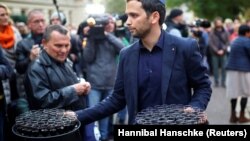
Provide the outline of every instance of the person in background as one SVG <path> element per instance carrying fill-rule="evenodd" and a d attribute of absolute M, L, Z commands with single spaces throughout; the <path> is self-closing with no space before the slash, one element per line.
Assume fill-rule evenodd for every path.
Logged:
<path fill-rule="evenodd" d="M 117 57 L 120 51 L 124 46 L 122 42 L 119 38 L 114 35 L 115 26 L 115 22 L 113 17 L 109 14 L 105 14 L 103 17 L 104 22 L 103 25 L 103 33 L 96 33 L 100 35 L 95 35 L 90 32 L 96 27 L 87 26 L 85 29 L 85 34 L 87 31 L 88 39 L 85 49 L 84 47 L 84 55 L 83 55 L 86 65 L 87 70 L 86 71 L 86 76 L 87 80 L 89 80 L 93 87 L 88 97 L 89 106 L 91 107 L 98 103 L 112 93 L 113 85 L 114 87 L 115 76 L 117 69 Z M 109 139 L 109 132 L 112 128 L 109 124 L 110 118 L 104 118 L 98 122 L 100 132 L 101 136 L 100 140 L 104 141 Z M 100 17 L 95 17 L 98 18 Z"/>
<path fill-rule="evenodd" d="M 88 97 L 89 106 L 92 107 L 99 103 L 99 102 L 107 97 L 112 93 L 115 80 L 115 75 L 117 71 L 117 58 L 116 58 L 120 51 L 124 46 L 121 40 L 114 35 L 115 24 L 113 18 L 110 14 L 105 14 L 103 15 L 99 15 L 91 19 L 87 20 L 88 24 L 84 29 L 85 35 L 88 34 L 86 45 L 83 51 L 83 57 L 86 64 L 86 80 L 90 82 L 92 86 L 92 88 Z M 101 136 L 100 140 L 108 140 L 110 128 L 109 130 L 109 122 L 110 118 L 106 117 L 108 118 L 101 119 L 98 123 Z M 92 23 L 92 19 L 97 20 L 103 21 L 100 23 L 96 23 L 97 27 Z"/>
<path fill-rule="evenodd" d="M 180 9 L 172 9 L 170 12 L 170 13 L 167 17 L 165 22 L 167 26 L 167 29 L 166 29 L 169 33 L 178 37 L 188 37 L 188 29 L 185 23 L 184 24 L 183 15 L 183 11 Z"/>
<path fill-rule="evenodd" d="M 5 5 L 0 3 L 0 44 L 3 54 L 9 62 L 13 69 L 15 68 L 16 58 L 15 52 L 16 48 L 16 45 L 22 38 L 19 32 L 12 24 L 12 20 L 11 20 L 9 15 L 10 13 L 8 7 Z M 7 103 L 9 104 L 11 101 L 11 99 L 14 100 L 14 97 L 18 97 L 18 95 L 16 95 L 18 91 L 17 89 L 17 85 L 16 81 L 17 77 L 15 73 L 13 73 L 11 77 L 9 79 L 5 80 L 2 82 L 4 86 L 4 92 L 7 98 L 8 97 L 9 97 Z M 13 95 L 14 93 L 15 95 L 15 96 Z M 12 95 L 12 99 L 11 97 Z"/>
<path fill-rule="evenodd" d="M 71 47 L 70 42 L 70 37 L 69 33 L 67 29 L 61 25 L 51 25 L 46 28 L 42 41 L 43 48 L 40 54 L 36 60 L 32 64 L 28 69 L 25 78 L 25 89 L 27 93 L 27 96 L 31 111 L 32 110 L 51 108 L 61 108 L 67 110 L 77 110 L 82 109 L 86 107 L 86 96 L 89 92 L 91 87 L 89 82 L 79 79 L 78 78 L 73 71 L 71 62 L 67 58 Z M 82 126 L 82 135 L 84 139 L 85 139 L 84 126 Z M 84 140 L 86 141 L 90 141 L 90 140 Z"/>
<path fill-rule="evenodd" d="M 239 35 L 231 44 L 231 50 L 229 54 L 228 59 L 226 66 L 227 73 L 226 86 L 226 93 L 228 98 L 230 98 L 231 106 L 231 115 L 229 120 L 232 124 L 237 122 L 241 123 L 250 122 L 250 119 L 245 116 L 245 112 L 247 103 L 247 100 L 250 95 L 250 42 L 250 27 L 244 24 L 239 27 L 238 34 Z M 241 97 L 240 104 L 240 116 L 238 117 L 236 116 L 237 114 L 236 110 L 237 100 L 238 97 Z"/>
<path fill-rule="evenodd" d="M 209 48 L 211 52 L 212 66 L 214 78 L 214 85 L 215 87 L 219 87 L 219 85 L 225 88 L 225 80 L 226 78 L 225 65 L 227 58 L 227 51 L 229 44 L 229 34 L 225 29 L 223 26 L 223 23 L 222 18 L 218 17 L 214 19 L 214 26 L 212 30 L 209 35 Z M 219 83 L 219 78 L 220 80 L 220 85 Z"/>
<path fill-rule="evenodd" d="M 16 105 L 18 105 L 17 102 L 19 98 L 22 94 L 19 89 L 20 84 L 18 82 L 20 76 L 15 70 L 16 58 L 15 51 L 17 47 L 17 44 L 22 38 L 18 30 L 13 26 L 13 22 L 11 18 L 10 17 L 10 12 L 7 6 L 1 3 L 0 4 L 0 45 L 2 52 L 2 56 L 3 56 L 7 59 L 11 66 L 14 71 L 15 72 L 10 74 L 12 75 L 6 79 L 2 79 L 0 85 L 1 85 L 0 90 L 5 96 L 5 104 L 6 112 L 5 114 L 7 118 L 6 122 L 5 135 L 8 140 L 15 140 L 12 134 L 11 127 L 14 123 L 16 115 L 24 111 L 18 109 Z M 26 107 L 22 110 L 26 111 Z"/>
<path fill-rule="evenodd" d="M 7 123 L 6 114 L 7 105 L 6 104 L 6 99 L 5 95 L 1 92 L 0 93 L 0 108 L 1 106 L 0 111 L 0 139 L 1 141 L 5 141 L 6 139 L 6 134 L 5 136 L 6 132 L 6 128 L 5 128 Z M 0 80 L 4 80 L 10 78 L 14 72 L 13 68 L 3 54 L 1 47 L 0 49 Z"/>
<path fill-rule="evenodd" d="M 31 62 L 33 62 L 39 55 L 39 53 L 42 48 L 42 39 L 44 31 L 47 25 L 46 24 L 45 17 L 44 13 L 40 10 L 36 9 L 29 11 L 27 18 L 27 24 L 30 31 L 30 33 L 27 38 L 24 39 L 19 42 L 18 42 L 16 51 L 17 59 L 16 65 L 15 67 L 18 73 L 23 74 L 25 74 L 27 69 Z"/>
<path fill-rule="evenodd" d="M 226 31 L 230 34 L 232 34 L 234 29 L 233 26 L 233 20 L 229 18 L 226 18 L 224 21 L 224 27 Z"/>
<path fill-rule="evenodd" d="M 131 43 L 132 39 L 128 30 L 128 29 L 125 24 L 127 18 L 126 14 L 123 15 L 118 17 L 120 17 L 120 18 L 116 20 L 116 28 L 115 33 L 116 37 L 118 37 L 122 42 L 125 47 L 129 47 Z M 120 111 L 116 114 L 116 118 L 114 124 L 121 124 L 119 125 L 127 124 L 127 108 L 124 108 L 124 109 Z M 119 54 L 117 57 L 117 63 L 119 63 Z"/>
<path fill-rule="evenodd" d="M 135 118 L 138 112 L 152 106 L 166 104 L 177 104 L 190 105 L 189 107 L 182 109 L 187 112 L 192 112 L 194 107 L 199 107 L 202 111 L 206 109 L 210 99 L 212 91 L 207 69 L 202 62 L 202 58 L 196 40 L 189 38 L 181 38 L 171 35 L 162 29 L 162 25 L 164 21 L 166 9 L 164 3 L 158 0 L 145 0 L 141 1 L 135 0 L 126 0 L 126 13 L 128 16 L 126 23 L 131 34 L 140 40 L 128 47 L 121 50 L 120 55 L 118 70 L 114 87 L 112 94 L 99 103 L 92 107 L 83 110 L 75 111 L 80 121 L 87 123 L 101 119 L 119 111 L 127 105 L 128 113 L 128 124 L 136 124 Z"/>
<path fill-rule="evenodd" d="M 202 29 L 201 27 L 202 33 L 203 31 L 202 37 L 205 41 L 205 48 L 203 54 L 204 52 L 204 56 L 203 60 L 207 63 L 204 64 L 207 64 L 208 69 L 210 76 L 212 73 L 211 59 L 211 55 L 209 49 L 210 49 L 209 46 L 209 35 L 211 31 L 211 22 L 209 20 L 205 19 L 204 18 L 203 24 L 201 25 Z"/>
<path fill-rule="evenodd" d="M 239 27 L 241 24 L 240 20 L 239 19 L 235 19 L 233 23 L 233 30 L 231 34 L 230 32 L 229 39 L 230 43 L 235 39 L 238 37 L 238 31 Z"/>
<path fill-rule="evenodd" d="M 71 44 L 71 48 L 68 58 L 72 61 L 73 65 L 73 69 L 76 73 L 78 77 L 83 77 L 82 71 L 81 70 L 81 66 L 80 66 L 82 59 L 82 48 L 81 41 L 78 35 L 72 34 L 70 34 L 71 38 L 70 39 Z M 61 12 L 55 12 L 51 15 L 50 20 L 50 24 L 53 25 L 61 25 L 65 26 L 67 20 L 66 19 L 65 15 Z"/>
<path fill-rule="evenodd" d="M 1 48 L 0 49 L 0 79 L 3 80 L 11 77 L 12 73 L 14 73 L 14 71 L 10 64 L 4 55 Z"/>
<path fill-rule="evenodd" d="M 246 25 L 250 26 L 250 20 L 249 18 L 246 22 Z"/>
<path fill-rule="evenodd" d="M 16 22 L 16 24 L 15 24 L 21 35 L 23 39 L 27 37 L 28 37 L 29 33 L 29 30 L 27 26 L 24 22 Z"/>
<path fill-rule="evenodd" d="M 0 43 L 3 53 L 14 68 L 15 65 L 16 59 L 15 53 L 16 45 L 22 38 L 17 28 L 14 27 L 12 23 L 13 23 L 11 19 L 10 18 L 9 14 L 10 14 L 8 7 L 5 5 L 0 3 Z"/>
<path fill-rule="evenodd" d="M 199 20 L 196 20 L 194 25 L 190 26 L 191 27 L 191 31 L 192 35 L 191 37 L 194 37 L 198 42 L 198 43 L 201 53 L 203 60 L 203 61 L 205 65 L 208 69 L 209 72 L 209 65 L 207 59 L 207 53 L 209 38 L 208 28 L 210 28 L 210 22 L 206 20 L 202 19 L 197 19 Z"/>
<path fill-rule="evenodd" d="M 30 31 L 27 37 L 22 40 L 18 42 L 17 47 L 15 52 L 16 54 L 16 63 L 15 68 L 17 72 L 21 76 L 19 81 L 21 88 L 20 87 L 20 92 L 22 92 L 23 102 L 26 102 L 27 108 L 28 106 L 27 97 L 27 93 L 25 92 L 24 83 L 24 77 L 26 73 L 26 71 L 28 67 L 39 55 L 40 51 L 42 48 L 42 38 L 46 25 L 45 17 L 44 13 L 40 10 L 36 9 L 30 10 L 27 16 L 27 25 Z"/>

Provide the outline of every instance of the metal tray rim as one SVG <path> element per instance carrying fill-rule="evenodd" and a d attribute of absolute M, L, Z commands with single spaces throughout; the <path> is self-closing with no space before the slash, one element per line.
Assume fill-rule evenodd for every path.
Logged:
<path fill-rule="evenodd" d="M 49 139 L 58 137 L 62 137 L 66 135 L 68 135 L 75 132 L 80 128 L 81 124 L 81 123 L 78 119 L 77 122 L 77 127 L 76 127 L 72 130 L 68 132 L 62 134 L 56 135 L 45 137 L 37 136 L 39 137 L 34 137 L 30 136 L 20 135 L 16 130 L 16 125 L 15 123 L 12 127 L 12 131 L 15 135 L 23 138 L 32 139 Z"/>

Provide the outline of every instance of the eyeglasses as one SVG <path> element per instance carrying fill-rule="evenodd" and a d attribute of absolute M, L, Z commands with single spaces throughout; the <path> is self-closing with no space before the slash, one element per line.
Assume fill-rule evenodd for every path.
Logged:
<path fill-rule="evenodd" d="M 45 23 L 45 20 L 43 19 L 40 19 L 32 21 L 32 23 L 37 24 L 39 24 L 41 21 L 41 23 Z"/>

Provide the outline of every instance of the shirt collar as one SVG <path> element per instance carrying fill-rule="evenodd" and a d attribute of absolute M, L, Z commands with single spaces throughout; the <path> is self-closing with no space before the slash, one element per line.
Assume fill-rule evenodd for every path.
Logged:
<path fill-rule="evenodd" d="M 165 35 L 163 30 L 161 30 L 161 33 L 158 41 L 155 46 L 157 46 L 161 48 L 162 49 L 164 45 L 164 35 Z"/>
<path fill-rule="evenodd" d="M 159 39 L 155 45 L 156 46 L 162 49 L 164 45 L 164 35 L 165 35 L 163 30 L 161 30 L 161 33 Z M 140 48 L 144 48 L 144 47 L 141 40 L 139 40 Z"/>

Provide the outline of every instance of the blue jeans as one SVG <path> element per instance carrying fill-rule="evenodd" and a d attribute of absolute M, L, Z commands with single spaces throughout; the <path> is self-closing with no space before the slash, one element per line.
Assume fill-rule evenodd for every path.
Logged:
<path fill-rule="evenodd" d="M 94 127 L 95 127 L 94 123 L 89 123 L 91 124 L 83 125 L 82 124 L 83 128 L 84 128 L 82 133 L 83 137 L 83 141 L 99 141 L 99 137 L 98 139 L 97 136 L 95 134 Z"/>
<path fill-rule="evenodd" d="M 127 108 L 125 107 L 124 109 L 118 112 L 117 116 L 118 120 L 118 124 L 127 124 L 125 123 L 127 112 Z"/>
<path fill-rule="evenodd" d="M 208 62 L 207 57 L 208 56 L 204 56 L 203 59 L 204 66 L 207 68 L 207 72 L 209 75 L 210 69 Z"/>
<path fill-rule="evenodd" d="M 219 83 L 219 78 L 221 75 L 221 84 L 224 85 L 225 85 L 226 73 L 225 67 L 227 59 L 227 56 L 225 55 L 221 56 L 218 56 L 214 54 L 213 53 L 211 57 L 212 61 L 212 64 L 214 77 L 214 81 L 216 82 L 214 82 L 217 86 Z M 220 69 L 221 67 L 221 71 L 219 71 Z"/>
<path fill-rule="evenodd" d="M 89 107 L 91 107 L 95 105 L 104 99 L 109 95 L 112 94 L 112 90 L 111 89 L 109 90 L 103 90 L 91 89 L 91 90 L 88 96 L 88 101 Z M 109 117 L 105 117 L 107 118 L 104 118 L 99 121 L 98 122 L 100 132 L 101 136 L 101 139 L 104 140 L 108 139 L 109 133 Z"/>

